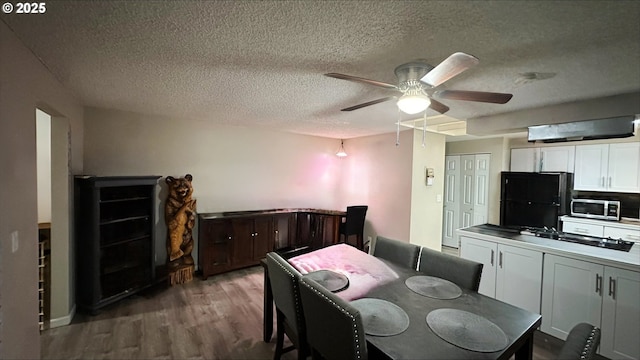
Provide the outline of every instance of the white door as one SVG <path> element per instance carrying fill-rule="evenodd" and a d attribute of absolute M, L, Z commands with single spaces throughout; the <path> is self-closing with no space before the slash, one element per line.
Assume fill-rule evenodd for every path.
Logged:
<path fill-rule="evenodd" d="M 543 270 L 542 307 L 542 331 L 565 341 L 570 330 L 577 324 L 581 322 L 587 322 L 600 328 L 600 320 L 602 304 L 602 295 L 604 283 L 603 274 L 604 270 L 602 265 L 577 260 L 549 254 L 545 254 Z"/>
<path fill-rule="evenodd" d="M 606 189 L 605 178 L 608 171 L 608 152 L 609 146 L 606 144 L 598 144 L 596 145 L 582 145 L 576 146 L 575 157 L 574 190 L 582 190 L 601 191 Z"/>
<path fill-rule="evenodd" d="M 475 198 L 474 183 L 475 155 L 465 155 L 460 157 L 461 165 L 461 170 L 460 174 L 461 184 L 460 213 L 460 228 L 468 227 L 473 225 L 473 215 Z"/>
<path fill-rule="evenodd" d="M 496 293 L 496 260 L 497 244 L 490 242 L 462 236 L 460 239 L 460 257 L 466 259 L 474 261 L 483 264 L 480 284 L 478 292 L 481 294 L 494 298 Z"/>
<path fill-rule="evenodd" d="M 542 172 L 574 172 L 575 146 L 558 146 L 556 147 L 546 147 L 540 148 L 540 167 Z"/>
<path fill-rule="evenodd" d="M 474 195 L 473 218 L 473 225 L 484 224 L 488 222 L 488 205 L 489 183 L 490 154 L 475 154 L 474 189 L 475 197 Z"/>
<path fill-rule="evenodd" d="M 525 249 L 499 244 L 498 247 L 498 265 L 496 277 L 496 299 L 500 300 L 535 313 L 540 313 L 540 301 L 542 290 L 542 273 L 543 257 L 542 252 Z"/>
<path fill-rule="evenodd" d="M 459 182 L 460 176 L 460 156 L 445 156 L 445 186 L 444 193 L 442 245 L 458 248 L 458 243 L 455 231 L 458 227 L 460 214 L 460 200 L 459 202 L 460 190 Z"/>
<path fill-rule="evenodd" d="M 538 158 L 539 154 L 539 148 L 518 148 L 514 149 L 511 149 L 510 167 L 510 171 L 517 172 L 538 172 L 539 168 L 538 164 L 539 164 Z"/>
<path fill-rule="evenodd" d="M 637 142 L 609 144 L 608 168 L 607 187 L 608 191 L 637 193 L 640 192 L 640 143 Z"/>
<path fill-rule="evenodd" d="M 640 273 L 611 267 L 605 267 L 604 289 L 602 315 L 602 335 L 600 349 L 601 354 L 612 359 L 640 359 Z"/>

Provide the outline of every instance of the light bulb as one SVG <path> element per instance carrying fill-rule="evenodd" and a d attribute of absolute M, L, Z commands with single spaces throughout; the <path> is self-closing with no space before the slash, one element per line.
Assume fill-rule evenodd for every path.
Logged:
<path fill-rule="evenodd" d="M 402 111 L 408 114 L 415 114 L 423 111 L 427 109 L 430 105 L 430 99 L 426 96 L 418 94 L 406 94 L 401 96 L 397 103 L 398 108 Z"/>

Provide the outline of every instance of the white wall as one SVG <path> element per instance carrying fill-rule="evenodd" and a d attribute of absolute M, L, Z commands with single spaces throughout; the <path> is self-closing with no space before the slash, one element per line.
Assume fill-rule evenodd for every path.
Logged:
<path fill-rule="evenodd" d="M 38 223 L 51 223 L 51 116 L 38 109 L 36 111 L 36 120 L 37 160 L 37 194 L 38 216 Z"/>
<path fill-rule="evenodd" d="M 410 242 L 422 246 L 440 251 L 442 244 L 441 238 L 442 228 L 442 218 L 443 204 L 442 200 L 444 189 L 444 177 L 445 135 L 427 132 L 426 134 L 425 147 L 422 147 L 423 132 L 415 130 L 413 140 L 413 151 L 411 209 Z M 433 185 L 426 186 L 426 168 L 434 168 L 434 177 Z"/>
<path fill-rule="evenodd" d="M 409 242 L 410 238 L 413 143 L 413 129 L 400 132 L 400 144 L 396 146 L 396 134 L 394 133 L 350 139 L 345 141 L 345 147 L 348 157 L 342 159 L 343 171 L 340 187 L 342 206 L 353 205 L 368 205 L 364 235 L 366 241 L 369 236 L 373 239 L 378 235 L 403 241 Z"/>
<path fill-rule="evenodd" d="M 184 176 L 187 172 L 193 175 L 194 195 L 199 213 L 284 208 L 294 208 L 345 209 L 343 199 L 339 197 L 338 190 L 341 186 L 341 159 L 335 155 L 340 143 L 334 139 L 267 131 L 259 129 L 209 124 L 205 121 L 165 118 L 158 116 L 104 109 L 86 108 L 85 129 L 84 168 L 86 174 L 103 176 L 118 175 L 162 175 L 157 232 L 157 263 L 164 263 L 166 256 L 165 244 L 166 230 L 163 211 L 166 194 L 165 176 Z"/>
<path fill-rule="evenodd" d="M 38 316 L 37 219 L 37 186 L 36 121 L 35 108 L 40 108 L 53 115 L 68 118 L 71 130 L 71 166 L 73 171 L 80 172 L 82 168 L 82 125 L 83 109 L 73 95 L 63 87 L 18 39 L 4 23 L 0 21 L 0 81 L 2 88 L 0 95 L 0 166 L 2 173 L 0 191 L 0 263 L 0 309 L 2 313 L 0 358 L 25 359 L 40 359 Z M 62 304 L 66 313 L 71 311 L 71 287 L 52 289 L 59 297 L 52 296 L 52 312 L 55 302 Z M 11 233 L 18 233 L 19 245 L 17 251 L 12 252 Z M 69 234 L 59 240 L 68 246 L 73 238 Z M 69 264 L 71 255 L 67 252 L 65 261 Z"/>

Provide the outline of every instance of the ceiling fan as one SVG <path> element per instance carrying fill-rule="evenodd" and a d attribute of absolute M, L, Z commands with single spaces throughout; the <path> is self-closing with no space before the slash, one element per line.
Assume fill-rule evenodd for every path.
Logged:
<path fill-rule="evenodd" d="M 513 94 L 456 90 L 434 90 L 441 84 L 468 69 L 478 64 L 479 60 L 474 56 L 457 51 L 435 67 L 433 67 L 421 59 L 397 66 L 394 71 L 398 81 L 398 85 L 391 84 L 354 76 L 336 73 L 327 73 L 326 76 L 334 78 L 363 83 L 389 89 L 400 91 L 402 94 L 398 99 L 397 105 L 401 111 L 410 114 L 415 114 L 430 108 L 442 114 L 450 110 L 448 106 L 433 98 L 505 104 L 512 98 Z M 394 96 L 389 96 L 342 109 L 342 111 L 351 111 L 398 98 Z"/>

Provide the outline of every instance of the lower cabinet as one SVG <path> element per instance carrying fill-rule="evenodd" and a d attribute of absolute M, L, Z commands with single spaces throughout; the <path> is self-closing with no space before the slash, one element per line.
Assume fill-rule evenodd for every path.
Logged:
<path fill-rule="evenodd" d="M 601 328 L 602 335 L 599 354 L 614 359 L 640 359 L 640 301 L 640 273 L 627 270 L 545 253 L 542 301 L 542 331 L 564 340 L 573 326 L 581 322 L 588 322 Z"/>
<path fill-rule="evenodd" d="M 540 301 L 542 286 L 542 266 L 543 256 L 541 252 L 492 242 L 479 239 L 460 236 L 460 257 L 484 264 L 480 284 L 479 293 L 492 297 L 535 313 L 540 313 Z"/>
<path fill-rule="evenodd" d="M 324 247 L 338 242 L 338 228 L 343 215 L 306 212 L 285 212 L 281 213 L 269 213 L 235 216 L 211 216 L 211 214 L 199 214 L 198 242 L 199 246 L 199 265 L 205 280 L 208 276 L 258 264 L 270 251 L 296 249 L 307 246 L 313 249 Z"/>

